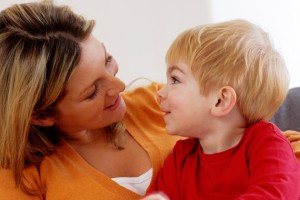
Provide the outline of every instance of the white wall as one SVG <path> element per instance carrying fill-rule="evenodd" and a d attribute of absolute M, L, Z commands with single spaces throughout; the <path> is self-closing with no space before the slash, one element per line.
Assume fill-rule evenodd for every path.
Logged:
<path fill-rule="evenodd" d="M 275 46 L 284 57 L 290 73 L 291 80 L 290 87 L 300 86 L 300 0 L 225 0 L 227 1 L 219 0 L 211 0 L 212 14 L 212 21 L 221 21 L 239 18 L 243 18 L 249 20 L 258 24 L 268 32 L 273 40 Z"/>
<path fill-rule="evenodd" d="M 164 55 L 169 45 L 178 34 L 185 29 L 199 24 L 222 21 L 237 18 L 243 18 L 248 19 L 260 25 L 268 31 L 273 39 L 275 44 L 284 56 L 291 75 L 291 87 L 300 86 L 300 79 L 298 75 L 300 71 L 300 1 L 296 0 L 201 0 L 88 0 L 84 1 L 78 0 L 55 0 L 59 4 L 67 4 L 78 13 L 87 18 L 92 18 L 96 20 L 97 24 L 94 33 L 97 38 L 103 42 L 119 63 L 119 77 L 127 83 L 138 77 L 146 77 L 156 81 L 165 81 L 165 70 Z M 31 2 L 27 0 L 0 0 L 0 10 L 14 3 L 25 2 Z"/>
<path fill-rule="evenodd" d="M 68 5 L 77 12 L 87 18 L 93 19 L 97 22 L 94 33 L 98 39 L 102 41 L 117 60 L 120 68 L 118 76 L 127 83 L 138 77 L 146 77 L 152 80 L 161 81 L 165 81 L 165 69 L 164 56 L 167 49 L 172 40 L 177 36 L 177 34 L 185 29 L 198 24 L 210 22 L 210 7 L 209 0 L 121 0 L 88 0 L 84 1 L 78 0 L 56 0 L 55 2 Z M 0 0 L 0 9 L 16 2 L 31 2 L 27 0 Z"/>

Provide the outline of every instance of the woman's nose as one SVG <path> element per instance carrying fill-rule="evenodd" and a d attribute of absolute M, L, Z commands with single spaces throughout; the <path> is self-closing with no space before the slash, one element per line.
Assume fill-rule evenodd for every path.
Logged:
<path fill-rule="evenodd" d="M 118 72 L 119 68 L 117 62 L 113 59 L 111 62 L 111 67 L 108 72 L 109 76 L 108 74 L 109 83 L 107 84 L 110 84 L 109 87 L 110 88 L 107 93 L 107 95 L 112 96 L 113 96 L 125 90 L 125 84 L 120 79 L 116 77 L 116 75 Z"/>
<path fill-rule="evenodd" d="M 109 87 L 110 88 L 107 92 L 107 95 L 110 96 L 114 96 L 119 93 L 125 90 L 125 83 L 115 76 L 112 76 L 108 84 L 110 84 Z"/>
<path fill-rule="evenodd" d="M 112 76 L 116 76 L 117 72 L 118 74 L 119 68 L 119 67 L 116 61 L 114 60 L 112 60 L 110 64 L 111 65 L 109 69 L 108 68 L 108 73 L 112 75 Z"/>

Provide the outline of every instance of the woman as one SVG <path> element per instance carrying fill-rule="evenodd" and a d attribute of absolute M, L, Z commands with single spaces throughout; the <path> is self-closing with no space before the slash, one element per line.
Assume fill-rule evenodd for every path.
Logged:
<path fill-rule="evenodd" d="M 104 44 L 98 41 L 92 34 L 94 21 L 87 21 L 82 17 L 75 14 L 66 6 L 59 7 L 48 2 L 15 5 L 2 11 L 0 15 L 0 128 L 0 199 L 138 199 L 145 193 L 152 179 L 156 174 L 177 139 L 166 134 L 162 117 L 156 98 L 156 91 L 160 88 L 156 83 L 145 88 L 141 88 L 121 94 L 125 89 L 124 83 L 117 78 L 118 66 L 114 59 L 105 48 Z"/>

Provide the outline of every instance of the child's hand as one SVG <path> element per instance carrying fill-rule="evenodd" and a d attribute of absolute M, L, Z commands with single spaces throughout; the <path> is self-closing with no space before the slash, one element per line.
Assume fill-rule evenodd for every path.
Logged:
<path fill-rule="evenodd" d="M 164 193 L 160 192 L 156 193 L 154 193 L 147 196 L 139 200 L 169 200 L 169 199 Z"/>

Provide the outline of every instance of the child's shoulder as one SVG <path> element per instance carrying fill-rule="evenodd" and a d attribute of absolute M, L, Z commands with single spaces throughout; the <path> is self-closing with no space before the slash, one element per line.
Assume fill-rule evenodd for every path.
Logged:
<path fill-rule="evenodd" d="M 270 122 L 262 120 L 247 128 L 245 134 L 244 140 L 245 140 L 252 143 L 261 143 L 267 141 L 269 141 L 268 144 L 271 144 L 270 140 L 271 141 L 275 142 L 276 141 L 280 141 L 284 143 L 289 143 L 288 141 L 282 132 L 277 126 Z"/>
<path fill-rule="evenodd" d="M 262 133 L 266 134 L 277 135 L 281 137 L 284 137 L 280 129 L 274 124 L 270 122 L 263 120 L 262 120 L 247 128 L 248 133 L 249 132 L 252 132 L 257 134 L 258 135 L 262 134 Z"/>

